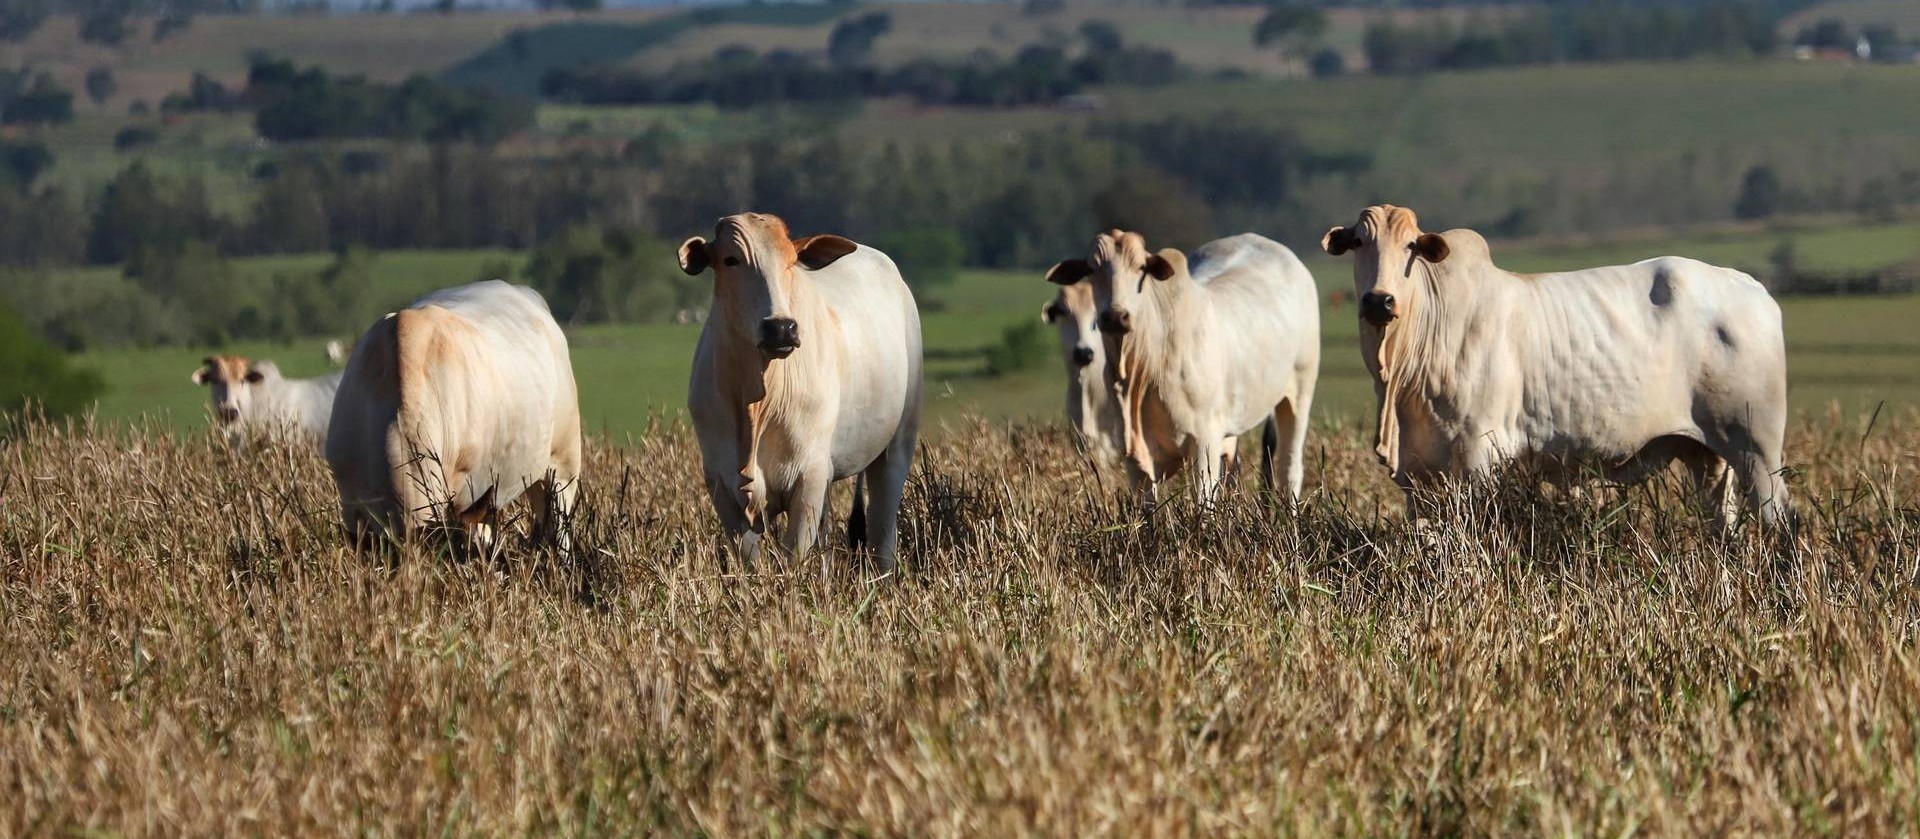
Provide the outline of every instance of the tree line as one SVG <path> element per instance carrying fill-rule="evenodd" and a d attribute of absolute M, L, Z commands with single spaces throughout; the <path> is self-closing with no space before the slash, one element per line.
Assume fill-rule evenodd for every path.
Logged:
<path fill-rule="evenodd" d="M 1381 20 L 1368 25 L 1362 37 L 1369 67 L 1376 73 L 1399 73 L 1545 63 L 1683 59 L 1708 56 L 1737 57 L 1767 54 L 1776 48 L 1775 17 L 1759 5 L 1735 2 L 1718 2 L 1692 6 L 1610 4 L 1554 5 L 1540 12 L 1507 17 L 1471 19 L 1457 27 L 1442 18 L 1405 26 Z"/>
<path fill-rule="evenodd" d="M 1306 249 L 1330 221 L 1386 196 L 1495 236 L 1806 213 L 1856 212 L 1877 220 L 1920 205 L 1920 167 L 1912 158 L 1854 159 L 1837 178 L 1823 150 L 1757 162 L 1647 159 L 1571 189 L 1551 174 L 1433 170 L 1316 149 L 1284 126 L 1243 117 L 1203 115 L 1096 121 L 1086 126 L 978 140 L 863 141 L 783 123 L 779 112 L 765 112 L 766 136 L 731 142 L 688 142 L 661 128 L 605 152 L 537 158 L 476 143 L 315 142 L 273 151 L 255 168 L 245 203 L 217 199 L 205 181 L 132 163 L 98 189 L 80 195 L 47 183 L 55 155 L 33 141 L 0 141 L 0 266 L 0 291 L 41 334 L 68 349 L 118 343 L 177 344 L 346 332 L 383 305 L 365 267 L 379 250 L 409 248 L 500 248 L 530 253 L 505 271 L 547 292 L 563 320 L 633 322 L 667 319 L 700 305 L 705 288 L 675 271 L 671 243 L 747 206 L 780 214 L 802 232 L 833 231 L 882 247 L 921 287 L 952 279 L 957 265 L 1033 269 L 1083 249 L 1088 231 L 1116 227 L 1146 231 L 1156 243 L 1186 248 L 1225 233 L 1256 229 Z M 226 261 L 239 255 L 336 253 L 326 274 L 294 275 L 269 283 L 240 275 Z M 81 283 L 53 270 L 78 265 L 111 266 Z"/>
<path fill-rule="evenodd" d="M 987 51 L 962 59 L 920 58 L 886 68 L 871 61 L 874 41 L 890 29 L 890 15 L 873 13 L 842 20 L 831 32 L 825 57 L 781 49 L 762 52 L 741 45 L 724 46 L 702 61 L 684 62 L 659 72 L 617 65 L 591 64 L 551 69 L 541 80 L 541 95 L 553 101 L 599 105 L 711 103 L 719 107 L 738 109 L 778 103 L 802 103 L 904 95 L 921 104 L 1005 107 L 1055 102 L 1098 85 L 1154 86 L 1194 75 L 1167 50 L 1126 44 L 1117 28 L 1103 21 L 1089 21 L 1081 27 L 1075 48 L 1049 44 L 1028 45 L 1006 59 Z"/>

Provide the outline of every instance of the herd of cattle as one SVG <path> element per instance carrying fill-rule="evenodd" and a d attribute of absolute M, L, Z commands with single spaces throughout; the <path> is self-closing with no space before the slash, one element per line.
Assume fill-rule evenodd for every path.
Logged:
<path fill-rule="evenodd" d="M 1591 471 L 1624 482 L 1682 463 L 1726 526 L 1747 512 L 1770 524 L 1789 512 L 1781 462 L 1786 419 L 1785 353 L 1780 311 L 1761 284 L 1741 272 L 1676 257 L 1557 274 L 1519 275 L 1495 267 L 1484 238 L 1467 229 L 1423 233 L 1412 210 L 1380 204 L 1322 238 L 1328 255 L 1352 255 L 1362 354 L 1379 398 L 1376 452 L 1412 505 L 1444 479 L 1482 476 L 1509 462 L 1568 480 Z M 713 273 L 713 305 L 694 354 L 688 399 L 714 512 L 743 559 L 758 555 L 760 535 L 784 516 L 781 545 L 789 557 L 805 557 L 821 531 L 833 482 L 856 479 L 849 535 L 891 568 L 901 502 L 921 420 L 922 358 L 918 308 L 898 269 L 884 253 L 829 234 L 794 240 L 779 217 L 751 212 L 720 219 L 713 238 L 691 237 L 678 250 L 686 274 Z M 324 445 L 348 534 L 364 547 L 431 527 L 451 527 L 488 551 L 498 545 L 498 510 L 526 494 L 536 532 L 564 553 L 583 460 L 578 401 L 566 337 L 536 291 L 493 280 L 434 292 L 372 324 L 337 373 L 315 379 L 285 380 L 271 362 L 215 355 L 192 378 L 211 387 L 215 417 L 236 445 L 255 432 L 300 434 Z M 1045 276 L 1060 288 L 1042 316 L 1057 327 L 1066 364 L 1068 421 L 1095 464 L 1120 464 L 1145 502 L 1182 469 L 1204 500 L 1234 471 L 1238 437 L 1264 425 L 1261 474 L 1268 487 L 1278 474 L 1297 501 L 1320 352 L 1319 309 L 1312 277 L 1290 249 L 1253 233 L 1213 241 L 1191 252 L 1151 250 L 1138 232 L 1101 232 L 1086 257 L 1059 262 Z"/>

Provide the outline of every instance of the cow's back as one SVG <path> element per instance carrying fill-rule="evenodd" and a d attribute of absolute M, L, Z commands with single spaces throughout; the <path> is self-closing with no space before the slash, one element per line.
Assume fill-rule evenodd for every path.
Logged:
<path fill-rule="evenodd" d="M 1220 379 L 1217 387 L 1237 404 L 1228 406 L 1235 426 L 1245 428 L 1270 412 L 1277 400 L 1298 391 L 1300 379 L 1317 375 L 1319 350 L 1319 311 L 1312 276 L 1291 249 L 1258 234 L 1246 233 L 1210 242 L 1191 252 L 1188 269 L 1207 305 L 1196 310 L 1197 322 L 1175 325 L 1176 342 L 1205 349 L 1204 365 L 1216 371 L 1205 376 Z"/>
<path fill-rule="evenodd" d="M 511 502 L 529 484 L 542 478 L 557 451 L 579 445 L 577 398 L 565 338 L 542 301 L 530 291 L 494 280 L 434 292 L 374 325 L 355 347 L 336 397 L 327 450 L 346 505 L 350 490 L 389 516 L 400 510 L 417 510 L 438 499 L 409 498 L 423 489 L 429 494 L 451 494 L 454 505 L 465 508 L 494 487 L 496 505 Z"/>
<path fill-rule="evenodd" d="M 1511 279 L 1494 268 L 1496 282 L 1481 289 L 1475 302 L 1483 336 L 1498 336 L 1498 347 L 1463 347 L 1458 357 L 1482 357 L 1488 373 L 1465 376 L 1486 392 L 1466 402 L 1490 413 L 1481 421 L 1493 429 L 1519 422 L 1501 435 L 1510 447 L 1563 455 L 1587 452 L 1609 459 L 1630 455 L 1650 438 L 1673 433 L 1700 438 L 1700 426 L 1749 411 L 1784 411 L 1785 363 L 1779 308 L 1762 285 L 1742 272 L 1682 257 L 1661 257 L 1636 263 Z M 1517 368 L 1518 379 L 1497 371 L 1507 364 Z"/>
<path fill-rule="evenodd" d="M 922 362 L 921 334 L 917 308 L 911 292 L 892 260 L 880 251 L 862 245 L 857 251 L 810 275 L 839 322 L 843 351 L 840 375 L 841 403 L 835 427 L 834 460 L 836 476 L 850 475 L 877 457 L 903 421 L 917 422 Z"/>

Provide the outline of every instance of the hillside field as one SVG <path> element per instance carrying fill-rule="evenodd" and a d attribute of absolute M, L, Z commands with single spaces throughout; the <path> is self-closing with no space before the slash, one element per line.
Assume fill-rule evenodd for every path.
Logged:
<path fill-rule="evenodd" d="M 1036 319 L 1052 292 L 1037 272 L 966 272 L 956 284 L 927 295 L 937 305 L 922 315 L 929 359 L 927 401 L 933 420 L 952 424 L 971 414 L 991 418 L 1052 417 L 1060 411 L 1063 374 L 1056 358 L 1028 371 L 998 379 L 983 378 L 980 350 L 999 339 L 1002 329 Z M 1848 411 L 1870 411 L 1883 400 L 1893 407 L 1920 405 L 1920 297 L 1856 297 L 1852 298 L 1788 298 L 1783 305 L 1788 334 L 1791 394 L 1797 408 L 1819 412 L 1836 400 Z M 1792 239 L 1804 265 L 1821 269 L 1866 268 L 1920 255 L 1920 221 L 1876 226 L 1848 225 L 1800 230 L 1729 230 L 1683 237 L 1495 245 L 1495 258 L 1514 271 L 1543 271 L 1631 261 L 1664 254 L 1682 254 L 1759 273 L 1777 242 Z M 587 426 L 618 438 L 644 432 L 652 416 L 677 417 L 684 406 L 686 376 L 698 327 L 667 325 L 602 325 L 572 329 L 574 359 Z M 204 423 L 205 392 L 186 381 L 205 348 L 105 351 L 81 358 L 106 376 L 110 389 L 100 402 L 99 418 L 114 423 L 153 413 L 168 427 L 188 430 Z M 1352 307 L 1331 304 L 1332 290 L 1350 287 L 1350 265 L 1318 254 L 1317 243 L 1295 242 L 1323 289 L 1323 371 L 1315 412 L 1322 422 L 1369 423 L 1373 396 L 1356 348 L 1356 315 Z M 392 252 L 376 257 L 373 268 L 390 306 L 400 306 L 425 290 L 475 279 L 486 262 L 519 257 L 498 251 Z M 289 375 L 312 375 L 326 369 L 319 339 L 292 345 L 235 345 L 222 351 L 275 359 Z M 239 260 L 242 275 L 265 279 L 277 271 L 316 271 L 328 257 L 316 256 Z M 107 275 L 98 270 L 75 275 L 76 281 Z"/>
<path fill-rule="evenodd" d="M 332 481 L 311 453 L 271 450 L 236 459 L 207 435 L 125 437 L 32 431 L 0 451 L 0 834 L 150 837 L 234 835 L 1086 836 L 1899 835 L 1920 820 L 1920 662 L 1909 650 L 1920 607 L 1913 564 L 1916 413 L 1879 417 L 1835 413 L 1793 423 L 1788 443 L 1804 525 L 1792 538 L 1717 533 L 1674 491 L 1656 486 L 1552 500 L 1517 482 L 1445 506 L 1428 529 L 1411 529 L 1358 428 L 1315 437 L 1307 505 L 1290 515 L 1242 486 L 1202 520 L 1181 495 L 1143 521 L 1114 485 L 1093 480 L 1058 429 L 967 423 L 927 441 L 903 513 L 903 577 L 878 577 L 838 551 L 816 562 L 723 563 L 686 429 L 589 443 L 574 562 L 516 548 L 496 565 L 411 548 L 387 561 L 357 558 L 342 544 Z"/>

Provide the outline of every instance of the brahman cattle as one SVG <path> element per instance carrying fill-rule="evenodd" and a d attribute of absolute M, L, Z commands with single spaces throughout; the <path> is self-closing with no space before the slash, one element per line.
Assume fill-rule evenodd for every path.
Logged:
<path fill-rule="evenodd" d="M 1299 499 L 1304 476 L 1304 447 L 1319 361 L 1318 307 L 1312 277 L 1288 248 L 1253 233 L 1213 241 L 1194 251 L 1192 261 L 1174 248 L 1150 253 L 1141 234 L 1113 230 L 1096 236 L 1089 258 L 1064 261 L 1048 271 L 1047 280 L 1066 287 L 1090 279 L 1106 363 L 1107 379 L 1119 402 L 1122 425 L 1122 455 L 1137 488 L 1151 500 L 1157 497 L 1157 486 L 1190 462 L 1196 470 L 1194 486 L 1202 499 L 1210 499 L 1231 461 L 1229 450 L 1236 436 L 1269 419 L 1274 424 L 1265 447 L 1285 472 L 1290 499 Z M 1273 485 L 1273 465 L 1262 468 L 1265 485 Z"/>
<path fill-rule="evenodd" d="M 495 551 L 495 512 L 526 492 L 534 504 L 535 529 L 565 556 L 570 550 L 567 521 L 577 496 L 582 457 L 577 393 L 567 340 L 542 299 L 534 290 L 489 280 L 434 292 L 371 326 L 353 349 L 335 403 L 325 452 L 339 489 L 344 525 L 362 545 L 383 534 L 399 539 L 430 525 L 464 526 L 482 551 Z"/>
<path fill-rule="evenodd" d="M 1097 312 L 1090 282 L 1082 281 L 1059 289 L 1054 299 L 1042 308 L 1042 319 L 1057 329 L 1066 375 L 1065 403 L 1069 426 L 1075 441 L 1098 467 L 1118 463 L 1122 434 L 1119 406 L 1107 381 L 1102 342 L 1095 323 Z"/>
<path fill-rule="evenodd" d="M 689 407 L 702 453 L 706 483 L 716 512 L 745 562 L 758 555 L 760 535 L 773 518 L 785 514 L 784 548 L 798 561 L 811 549 L 826 511 L 831 483 L 862 475 L 872 499 L 863 510 L 857 482 L 850 537 L 871 544 L 883 569 L 895 560 L 898 512 L 914 451 L 921 408 L 922 362 L 920 325 L 914 298 L 892 261 L 883 253 L 838 236 L 818 235 L 792 241 L 784 221 L 770 214 L 746 213 L 719 220 L 713 241 L 694 236 L 680 245 L 680 265 L 689 276 L 714 271 L 713 306 L 697 343 L 689 386 Z"/>
<path fill-rule="evenodd" d="M 1727 466 L 1744 490 L 1747 509 L 1772 522 L 1789 510 L 1781 469 L 1787 407 L 1784 343 L 1780 310 L 1760 283 L 1740 272 L 1678 257 L 1662 257 L 1628 265 L 1540 275 L 1517 275 L 1494 266 L 1485 239 L 1469 229 L 1425 234 L 1410 209 L 1383 205 L 1364 209 L 1354 227 L 1332 227 L 1321 243 L 1329 255 L 1353 253 L 1363 359 L 1374 380 L 1380 412 L 1376 452 L 1414 503 L 1417 489 L 1439 476 L 1478 476 L 1514 459 L 1563 479 L 1581 468 L 1596 468 L 1613 480 L 1632 480 L 1682 460 L 1715 500 L 1725 523 L 1733 523 L 1741 504 Z"/>
<path fill-rule="evenodd" d="M 273 440 L 297 441 L 319 448 L 326 439 L 333 401 L 341 380 L 341 372 L 305 379 L 285 379 L 271 360 L 250 360 L 242 356 L 216 355 L 205 358 L 189 379 L 195 384 L 209 387 L 214 417 L 232 449 L 240 450 L 251 435 L 261 435 Z"/>

